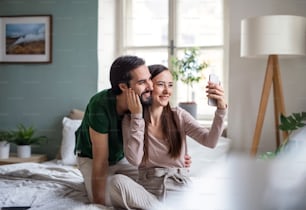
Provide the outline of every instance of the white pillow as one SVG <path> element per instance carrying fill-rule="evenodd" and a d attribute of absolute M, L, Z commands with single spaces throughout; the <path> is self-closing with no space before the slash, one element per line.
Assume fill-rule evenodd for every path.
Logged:
<path fill-rule="evenodd" d="M 228 155 L 230 148 L 231 143 L 231 139 L 227 138 L 221 136 L 219 139 L 217 144 L 215 148 L 213 149 L 200 145 L 199 143 L 189 137 L 187 137 L 188 154 L 191 156 L 191 160 L 192 162 L 190 168 L 190 176 L 193 177 L 197 177 L 203 175 L 207 170 L 208 172 L 210 167 L 215 165 L 217 161 L 225 161 Z"/>
<path fill-rule="evenodd" d="M 64 117 L 62 121 L 63 128 L 62 133 L 61 152 L 60 150 L 61 154 L 62 163 L 66 165 L 77 165 L 76 156 L 74 153 L 75 143 L 75 132 L 81 124 L 82 120 L 73 120 L 67 117 Z"/>

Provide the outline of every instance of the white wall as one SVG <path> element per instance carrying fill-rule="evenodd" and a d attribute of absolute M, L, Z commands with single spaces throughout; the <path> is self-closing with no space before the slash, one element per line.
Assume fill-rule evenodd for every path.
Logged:
<path fill-rule="evenodd" d="M 227 4 L 229 8 L 229 95 L 228 135 L 233 141 L 233 148 L 245 152 L 249 152 L 252 144 L 252 140 L 257 118 L 257 116 L 267 60 L 261 59 L 240 58 L 240 25 L 241 19 L 254 16 L 283 14 L 292 15 L 306 16 L 306 0 L 228 0 Z M 296 112 L 306 111 L 306 56 L 301 58 L 287 59 L 280 58 L 280 68 L 282 77 L 284 94 L 285 99 L 286 113 L 289 114 Z M 275 146 L 274 115 L 273 102 L 274 101 L 270 100 L 268 106 L 264 122 L 258 153 L 274 150 Z M 271 91 L 270 98 L 271 100 L 273 95 Z"/>

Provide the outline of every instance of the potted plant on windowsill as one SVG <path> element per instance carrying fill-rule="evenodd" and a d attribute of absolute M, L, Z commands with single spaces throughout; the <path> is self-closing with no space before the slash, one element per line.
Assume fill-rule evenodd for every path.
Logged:
<path fill-rule="evenodd" d="M 10 140 L 11 136 L 9 132 L 7 131 L 0 131 L 0 159 L 5 159 L 9 158 L 10 144 Z"/>
<path fill-rule="evenodd" d="M 27 127 L 22 124 L 20 124 L 16 127 L 18 128 L 17 131 L 12 131 L 11 134 L 12 137 L 10 141 L 11 142 L 17 145 L 17 157 L 24 158 L 32 157 L 31 156 L 31 145 L 38 145 L 47 140 L 47 137 L 45 136 L 39 136 L 35 137 L 34 135 L 36 132 L 36 131 L 32 126 L 28 127 Z"/>
<path fill-rule="evenodd" d="M 179 103 L 179 106 L 185 109 L 189 112 L 196 118 L 197 112 L 197 105 L 194 98 L 193 84 L 198 83 L 203 77 L 203 71 L 208 67 L 208 63 L 204 62 L 200 62 L 198 57 L 199 55 L 199 48 L 194 47 L 192 48 L 187 48 L 184 50 L 184 54 L 182 58 L 174 57 L 172 59 L 172 63 L 173 67 L 172 71 L 174 80 L 178 81 L 179 80 L 183 83 L 187 85 L 187 95 L 188 101 Z M 192 92 L 190 97 L 190 88 Z"/>

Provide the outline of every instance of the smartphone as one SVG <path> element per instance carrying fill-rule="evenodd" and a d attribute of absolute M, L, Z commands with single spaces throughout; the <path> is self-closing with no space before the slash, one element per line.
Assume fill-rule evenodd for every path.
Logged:
<path fill-rule="evenodd" d="M 213 74 L 210 74 L 209 77 L 209 81 L 213 83 L 218 84 L 220 83 L 220 81 L 217 75 Z M 215 106 L 217 106 L 217 100 L 215 99 L 208 98 L 208 105 Z"/>

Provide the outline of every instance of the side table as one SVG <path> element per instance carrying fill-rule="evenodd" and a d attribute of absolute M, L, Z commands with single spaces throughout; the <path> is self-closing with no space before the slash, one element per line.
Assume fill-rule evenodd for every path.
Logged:
<path fill-rule="evenodd" d="M 20 158 L 15 155 L 17 154 L 10 154 L 10 157 L 7 159 L 0 159 L 0 165 L 11 164 L 17 163 L 32 162 L 38 163 L 42 162 L 47 161 L 47 156 L 43 154 L 32 154 L 31 157 L 27 158 Z"/>

